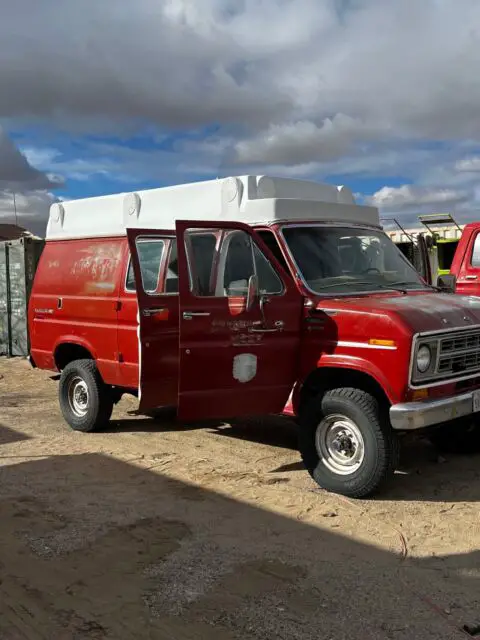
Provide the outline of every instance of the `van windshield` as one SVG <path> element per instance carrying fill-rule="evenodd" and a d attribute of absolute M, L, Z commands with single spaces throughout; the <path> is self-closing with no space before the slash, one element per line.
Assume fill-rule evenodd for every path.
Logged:
<path fill-rule="evenodd" d="M 313 226 L 283 227 L 283 234 L 287 245 L 308 287 L 315 292 L 333 294 L 337 293 L 346 294 L 388 289 L 392 290 L 415 290 L 428 288 L 419 275 L 387 235 L 380 231 L 365 228 Z"/>

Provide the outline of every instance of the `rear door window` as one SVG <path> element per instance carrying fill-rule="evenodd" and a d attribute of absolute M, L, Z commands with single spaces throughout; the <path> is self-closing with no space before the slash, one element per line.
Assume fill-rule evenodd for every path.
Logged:
<path fill-rule="evenodd" d="M 161 269 L 163 253 L 165 249 L 165 241 L 162 239 L 147 239 L 137 238 L 137 248 L 142 280 L 142 286 L 145 292 L 149 294 L 153 294 L 158 293 L 160 281 Z M 135 291 L 136 286 L 132 263 L 130 262 L 126 282 L 126 289 L 129 291 Z"/>

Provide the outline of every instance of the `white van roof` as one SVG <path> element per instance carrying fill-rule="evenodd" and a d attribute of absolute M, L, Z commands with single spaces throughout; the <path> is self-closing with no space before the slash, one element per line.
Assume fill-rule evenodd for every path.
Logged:
<path fill-rule="evenodd" d="M 262 176 L 241 176 L 120 194 L 63 202 L 52 205 L 47 228 L 47 240 L 118 236 L 126 235 L 126 228 L 135 228 L 175 230 L 175 220 L 236 221 L 252 225 L 269 225 L 278 222 L 307 221 L 333 221 L 381 226 L 377 208 L 356 205 L 352 192 L 348 188 L 300 180 Z"/>

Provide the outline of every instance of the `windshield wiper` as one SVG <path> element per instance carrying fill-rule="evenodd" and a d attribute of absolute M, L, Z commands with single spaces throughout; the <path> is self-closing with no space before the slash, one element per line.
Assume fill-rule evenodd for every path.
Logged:
<path fill-rule="evenodd" d="M 333 283 L 316 288 L 318 291 L 336 287 L 339 286 L 355 286 L 359 285 L 361 286 L 368 285 L 379 289 L 397 291 L 407 295 L 407 290 L 399 288 L 397 287 L 403 285 L 412 284 L 411 282 L 403 281 L 394 282 L 389 285 L 381 284 L 374 283 L 370 281 L 350 281 L 346 282 Z"/>
<path fill-rule="evenodd" d="M 387 288 L 396 290 L 401 292 L 405 294 L 407 294 L 408 291 L 402 288 L 397 288 L 407 285 L 416 284 L 408 281 L 396 281 L 387 285 L 383 285 L 382 288 Z"/>

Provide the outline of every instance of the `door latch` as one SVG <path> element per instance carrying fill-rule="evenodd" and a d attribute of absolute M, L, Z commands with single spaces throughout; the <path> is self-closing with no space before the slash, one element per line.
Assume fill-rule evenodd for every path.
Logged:
<path fill-rule="evenodd" d="M 206 317 L 210 316 L 210 312 L 198 312 L 184 311 L 182 314 L 183 319 L 186 320 L 190 320 L 194 318 L 195 317 Z"/>
<path fill-rule="evenodd" d="M 168 310 L 165 308 L 152 308 L 148 309 L 149 308 L 142 310 L 142 314 L 147 317 L 153 316 L 162 313 L 164 313 Z"/>

